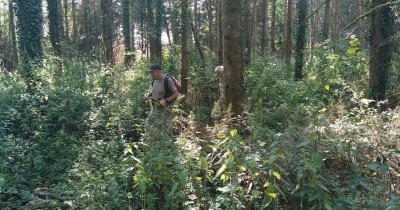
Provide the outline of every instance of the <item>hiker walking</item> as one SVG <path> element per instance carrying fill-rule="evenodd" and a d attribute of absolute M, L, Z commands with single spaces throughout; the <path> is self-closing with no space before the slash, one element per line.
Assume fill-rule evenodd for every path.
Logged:
<path fill-rule="evenodd" d="M 148 71 L 151 75 L 152 82 L 151 85 L 151 92 L 145 95 L 144 97 L 146 101 L 150 101 L 151 105 L 151 110 L 147 118 L 145 123 L 145 127 L 146 131 L 152 133 L 152 129 L 153 130 L 158 133 L 170 133 L 170 126 L 172 123 L 173 116 L 170 108 L 178 97 L 179 95 L 179 91 L 178 89 L 180 85 L 179 83 L 173 76 L 163 73 L 161 67 L 155 64 L 151 65 Z"/>

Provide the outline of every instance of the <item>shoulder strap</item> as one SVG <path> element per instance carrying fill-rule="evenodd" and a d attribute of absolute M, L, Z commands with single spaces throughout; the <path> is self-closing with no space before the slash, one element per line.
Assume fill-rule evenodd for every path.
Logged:
<path fill-rule="evenodd" d="M 166 74 L 164 80 L 164 84 L 165 94 L 164 98 L 166 98 L 170 96 L 169 83 L 168 79 L 172 77 L 170 76 L 172 75 Z"/>

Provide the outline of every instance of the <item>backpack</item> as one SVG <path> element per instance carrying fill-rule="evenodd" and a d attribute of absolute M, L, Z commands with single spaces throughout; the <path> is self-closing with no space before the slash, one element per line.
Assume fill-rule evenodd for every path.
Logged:
<path fill-rule="evenodd" d="M 174 83 L 178 92 L 181 93 L 182 86 L 179 80 L 176 79 L 173 75 L 167 74 L 166 73 L 164 80 L 164 84 L 165 94 L 164 98 L 168 98 L 169 97 L 173 94 L 169 88 L 168 81 L 168 79 L 172 79 L 172 80 Z M 154 79 L 152 82 L 152 87 L 154 84 Z"/>

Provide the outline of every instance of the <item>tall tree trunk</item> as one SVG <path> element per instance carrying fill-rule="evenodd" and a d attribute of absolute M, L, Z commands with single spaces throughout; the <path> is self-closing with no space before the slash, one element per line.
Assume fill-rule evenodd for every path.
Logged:
<path fill-rule="evenodd" d="M 214 49 L 214 45 L 213 30 L 213 15 L 212 4 L 213 0 L 206 0 L 207 7 L 207 11 L 208 27 L 208 46 L 211 51 L 215 50 Z"/>
<path fill-rule="evenodd" d="M 15 26 L 15 19 L 13 5 L 14 0 L 9 0 L 9 25 L 11 41 L 12 46 L 13 58 L 13 65 L 14 67 L 18 66 L 18 57 L 17 42 Z"/>
<path fill-rule="evenodd" d="M 218 64 L 222 65 L 224 62 L 224 44 L 223 21 L 223 14 L 222 10 L 223 2 L 225 0 L 216 0 L 217 6 L 217 45 L 218 53 L 217 51 L 218 57 Z"/>
<path fill-rule="evenodd" d="M 65 36 L 66 40 L 69 40 L 70 35 L 69 28 L 70 30 L 69 23 L 69 18 L 68 13 L 69 7 L 68 0 L 64 0 L 64 13 L 65 27 L 64 25 L 65 29 Z"/>
<path fill-rule="evenodd" d="M 60 42 L 64 40 L 65 40 L 64 21 L 64 17 L 63 19 L 64 15 L 63 7 L 62 3 L 63 4 L 62 0 L 57 0 L 58 2 L 58 12 L 59 28 L 60 38 Z"/>
<path fill-rule="evenodd" d="M 113 44 L 113 36 L 112 23 L 113 19 L 112 10 L 112 0 L 101 0 L 100 4 L 101 8 L 102 24 L 102 34 L 103 38 L 104 52 L 107 64 L 114 65 Z"/>
<path fill-rule="evenodd" d="M 154 13 L 153 9 L 154 5 L 152 0 L 146 0 L 147 15 L 148 31 L 147 29 L 150 51 L 150 61 L 153 63 L 158 63 L 161 61 L 157 59 L 157 50 L 156 35 L 154 17 Z"/>
<path fill-rule="evenodd" d="M 298 0 L 297 10 L 298 10 L 297 14 L 298 20 L 298 25 L 296 37 L 296 45 L 295 54 L 296 58 L 295 65 L 295 80 L 300 80 L 303 78 L 303 74 L 304 56 L 304 51 L 306 43 L 306 34 L 307 22 L 306 18 L 308 7 L 308 0 Z"/>
<path fill-rule="evenodd" d="M 163 4 L 163 0 L 156 0 L 156 7 L 155 26 L 154 30 L 155 34 L 156 53 L 156 58 L 157 62 L 155 63 L 161 63 L 162 59 L 162 38 L 161 40 L 162 33 L 163 17 L 164 9 Z"/>
<path fill-rule="evenodd" d="M 131 10 L 130 6 L 131 0 L 123 0 L 122 3 L 122 9 L 123 29 L 124 41 L 125 51 L 124 62 L 126 66 L 130 65 L 130 64 L 132 60 L 131 41 L 131 22 L 130 17 L 131 19 L 130 8 Z"/>
<path fill-rule="evenodd" d="M 131 19 L 130 17 L 131 23 L 130 22 L 131 31 L 131 50 L 134 54 L 135 52 L 135 21 L 135 0 L 130 0 L 130 13 Z M 133 62 L 135 59 L 135 55 L 133 55 Z"/>
<path fill-rule="evenodd" d="M 268 16 L 268 0 L 262 0 L 261 8 L 262 12 L 261 14 L 262 16 L 262 25 L 261 48 L 261 54 L 264 55 L 266 54 L 267 50 L 267 40 Z"/>
<path fill-rule="evenodd" d="M 278 0 L 272 0 L 272 4 L 271 25 L 270 35 L 271 43 L 271 50 L 272 52 L 276 52 L 275 39 L 276 22 L 276 1 Z"/>
<path fill-rule="evenodd" d="M 341 5 L 340 0 L 334 0 L 334 8 L 335 6 L 334 12 L 335 10 L 334 17 L 334 23 L 332 27 L 333 27 L 331 32 L 332 34 L 331 36 L 333 41 L 338 41 L 339 39 L 339 30 L 341 22 L 340 18 L 341 12 Z"/>
<path fill-rule="evenodd" d="M 252 26 L 253 20 L 252 22 L 253 17 L 252 12 L 252 7 L 251 7 L 253 0 L 243 1 L 243 6 L 242 10 L 243 16 L 242 14 L 241 25 L 243 26 L 241 30 L 242 38 L 241 36 L 242 42 L 242 49 L 244 62 L 245 66 L 249 65 L 251 61 L 252 47 L 252 35 L 253 29 L 252 31 Z M 229 16 L 224 16 L 224 18 L 229 18 Z"/>
<path fill-rule="evenodd" d="M 16 4 L 16 16 L 18 20 L 17 23 L 19 43 L 19 48 L 21 57 L 21 61 L 24 63 L 23 68 L 20 73 L 25 80 L 27 85 L 27 92 L 34 92 L 36 84 L 33 71 L 31 64 L 40 65 L 42 64 L 43 54 L 44 56 L 42 43 L 43 37 L 43 28 L 42 5 L 42 0 L 15 0 Z"/>
<path fill-rule="evenodd" d="M 370 97 L 377 101 L 384 100 L 385 98 L 386 89 L 388 77 L 388 71 L 391 63 L 392 55 L 392 47 L 393 45 L 391 40 L 394 33 L 394 15 L 391 8 L 388 6 L 381 8 L 372 13 L 372 20 L 371 24 L 372 28 L 371 41 L 371 47 L 370 70 L 369 69 L 370 76 L 369 80 L 370 92 Z M 372 2 L 373 8 L 384 4 L 390 1 L 388 0 L 373 0 Z"/>
<path fill-rule="evenodd" d="M 224 18 L 223 16 L 224 39 L 224 52 L 225 80 L 226 102 L 228 106 L 231 105 L 232 107 L 232 114 L 237 115 L 241 115 L 243 111 L 243 99 L 244 101 L 243 82 L 244 78 L 243 73 L 244 66 L 243 63 L 241 49 L 241 24 L 240 26 L 241 18 L 241 0 L 224 0 L 223 9 Z"/>
<path fill-rule="evenodd" d="M 57 0 L 47 0 L 48 15 L 49 23 L 49 31 L 50 39 L 52 46 L 53 49 L 56 56 L 61 57 L 61 48 L 60 21 L 61 15 L 60 17 L 59 8 L 59 1 Z"/>
<path fill-rule="evenodd" d="M 188 31 L 189 23 L 188 11 L 189 7 L 188 0 L 182 0 L 181 5 L 181 10 L 182 30 L 182 46 L 181 71 L 182 91 L 183 94 L 186 94 L 188 89 L 188 74 L 189 62 L 188 41 Z"/>
<path fill-rule="evenodd" d="M 205 67 L 205 60 L 204 55 L 201 44 L 198 32 L 196 29 L 197 28 L 194 24 L 194 21 L 191 15 L 189 13 L 189 16 L 192 32 L 196 47 L 198 49 L 200 57 L 202 61 L 202 66 Z"/>
<path fill-rule="evenodd" d="M 327 0 L 325 4 L 325 9 L 323 25 L 322 38 L 323 40 L 327 40 L 329 37 L 329 29 L 331 17 L 331 12 L 330 14 L 331 6 L 331 0 Z"/>
<path fill-rule="evenodd" d="M 77 20 L 77 16 L 76 12 L 77 8 L 76 0 L 72 0 L 72 16 L 73 32 L 73 38 L 74 42 L 76 42 L 78 37 L 78 29 Z"/>
<path fill-rule="evenodd" d="M 291 30 L 292 26 L 292 14 L 293 0 L 287 0 L 286 9 L 286 17 L 284 35 L 284 43 L 283 58 L 287 64 L 290 64 L 292 52 L 292 34 Z"/>
<path fill-rule="evenodd" d="M 251 52 L 250 59 L 256 52 L 257 34 L 257 24 L 258 8 L 257 6 L 258 2 L 257 0 L 253 0 L 252 2 L 251 9 L 251 20 L 250 24 L 251 28 L 251 35 L 250 54 Z"/>

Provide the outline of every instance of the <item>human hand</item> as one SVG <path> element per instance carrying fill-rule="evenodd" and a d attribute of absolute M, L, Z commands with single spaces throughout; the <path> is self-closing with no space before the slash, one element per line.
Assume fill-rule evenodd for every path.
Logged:
<path fill-rule="evenodd" d="M 160 102 L 160 104 L 162 107 L 166 107 L 167 105 L 167 103 L 165 99 L 162 99 Z"/>

